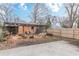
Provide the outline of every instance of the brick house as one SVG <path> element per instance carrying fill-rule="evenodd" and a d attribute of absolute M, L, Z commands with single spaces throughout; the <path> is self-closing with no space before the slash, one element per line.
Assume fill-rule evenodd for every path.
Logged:
<path fill-rule="evenodd" d="M 35 24 L 31 23 L 33 24 L 20 23 L 9 22 L 5 22 L 5 27 L 8 32 L 14 34 L 24 33 L 29 34 L 35 34 L 40 33 L 44 31 L 46 27 L 46 25 L 41 25 Z"/>

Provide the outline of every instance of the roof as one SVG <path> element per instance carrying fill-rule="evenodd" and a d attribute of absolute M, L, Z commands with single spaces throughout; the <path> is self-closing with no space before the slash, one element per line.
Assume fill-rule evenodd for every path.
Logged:
<path fill-rule="evenodd" d="M 45 25 L 33 23 L 28 23 L 16 22 L 18 23 L 10 22 L 4 22 L 5 24 L 5 26 L 22 26 L 20 25 L 29 26 L 47 26 Z"/>

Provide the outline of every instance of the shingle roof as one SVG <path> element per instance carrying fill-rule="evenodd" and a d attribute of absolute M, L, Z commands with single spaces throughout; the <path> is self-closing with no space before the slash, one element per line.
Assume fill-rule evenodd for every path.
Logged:
<path fill-rule="evenodd" d="M 30 26 L 47 26 L 45 25 L 33 23 L 29 23 L 17 22 L 4 22 L 5 24 L 5 26 L 11 26 L 12 25 L 17 26 L 21 25 Z"/>

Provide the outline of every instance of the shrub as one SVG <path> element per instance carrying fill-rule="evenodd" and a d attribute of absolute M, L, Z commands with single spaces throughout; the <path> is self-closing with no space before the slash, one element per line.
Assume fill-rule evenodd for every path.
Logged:
<path fill-rule="evenodd" d="M 4 37 L 10 36 L 10 33 L 8 31 L 4 31 Z"/>
<path fill-rule="evenodd" d="M 51 27 L 51 21 L 49 19 L 46 24 L 46 27 L 47 29 Z"/>
<path fill-rule="evenodd" d="M 4 33 L 0 32 L 0 42 L 5 41 L 4 38 Z"/>
<path fill-rule="evenodd" d="M 4 30 L 3 32 L 4 28 L 4 21 L 0 19 L 0 42 L 4 41 Z"/>
<path fill-rule="evenodd" d="M 22 37 L 24 39 L 28 38 L 27 37 L 26 34 L 22 33 L 17 34 Z"/>

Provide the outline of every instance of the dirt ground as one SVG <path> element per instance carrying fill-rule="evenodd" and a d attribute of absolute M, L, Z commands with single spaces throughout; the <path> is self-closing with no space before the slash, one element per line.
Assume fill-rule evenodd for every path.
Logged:
<path fill-rule="evenodd" d="M 34 38 L 26 39 L 18 38 L 18 40 L 16 36 L 12 36 L 14 37 L 10 37 L 12 38 L 7 41 L 1 42 L 0 43 L 0 48 L 1 52 L 0 50 L 0 55 L 35 55 L 33 56 L 38 55 L 50 55 L 48 56 L 55 55 L 79 55 L 79 40 L 77 39 L 73 39 L 61 37 L 55 36 L 48 36 L 41 38 Z"/>
<path fill-rule="evenodd" d="M 76 46 L 69 43 L 70 42 L 64 41 L 53 41 L 55 42 L 46 43 L 34 45 L 26 46 L 19 47 L 5 50 L 0 51 L 0 55 L 5 56 L 5 55 L 8 56 L 79 56 L 79 47 Z"/>
<path fill-rule="evenodd" d="M 31 37 L 29 38 L 26 36 L 21 36 L 15 35 L 17 36 L 13 36 L 5 37 L 8 39 L 6 41 L 0 42 L 0 50 L 12 48 L 22 46 L 26 45 L 25 46 L 36 44 L 44 43 L 48 42 L 57 41 L 60 40 L 56 38 L 58 37 L 52 36 L 44 36 L 42 35 L 38 36 L 40 35 L 35 35 L 34 39 L 33 37 L 29 35 Z M 42 37 L 41 38 L 41 36 L 42 36 Z"/>
<path fill-rule="evenodd" d="M 8 49 L 18 47 L 31 45 L 38 44 L 51 42 L 64 40 L 65 41 L 66 41 L 71 44 L 75 45 L 79 47 L 79 40 L 77 39 L 73 39 L 61 37 L 55 36 L 47 36 L 40 38 L 24 38 L 16 36 L 15 36 L 10 37 L 12 38 L 8 37 L 11 38 L 6 41 L 0 42 L 0 50 Z M 39 37 L 39 36 L 38 35 L 38 37 Z"/>

